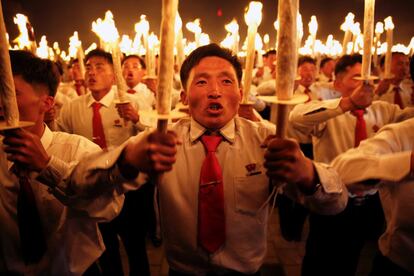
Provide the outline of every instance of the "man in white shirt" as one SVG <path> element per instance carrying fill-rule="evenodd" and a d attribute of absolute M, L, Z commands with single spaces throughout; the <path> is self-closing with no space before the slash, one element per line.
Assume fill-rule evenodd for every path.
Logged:
<path fill-rule="evenodd" d="M 414 275 L 414 269 L 413 257 L 414 253 L 414 214 L 413 209 L 414 205 L 414 119 L 409 119 L 400 123 L 388 125 L 383 128 L 373 137 L 362 142 L 358 148 L 352 149 L 338 156 L 332 163 L 347 186 L 352 191 L 371 189 L 373 185 L 378 187 L 386 221 L 386 229 L 379 239 L 380 254 L 375 258 L 370 275 Z"/>
<path fill-rule="evenodd" d="M 123 78 L 125 78 L 128 89 L 128 93 L 132 95 L 137 97 L 139 101 L 143 101 L 145 105 L 152 109 L 155 104 L 155 93 L 156 87 L 148 88 L 146 84 L 143 82 L 143 78 L 146 73 L 145 68 L 146 70 L 145 63 L 139 56 L 135 55 L 130 55 L 125 57 L 122 61 Z"/>
<path fill-rule="evenodd" d="M 399 52 L 393 52 L 392 55 L 391 66 L 391 70 L 392 78 L 386 80 L 383 71 L 383 79 L 379 83 L 375 91 L 375 99 L 385 101 L 391 103 L 398 104 L 401 108 L 410 107 L 414 106 L 414 92 L 413 88 L 412 83 L 407 84 L 404 80 L 406 80 L 409 76 L 409 57 L 403 53 Z M 385 56 L 380 60 L 381 67 L 384 71 Z"/>
<path fill-rule="evenodd" d="M 52 61 L 42 60 L 25 51 L 11 51 L 10 54 L 20 120 L 33 122 L 33 125 L 25 128 L 5 131 L 0 152 L 0 220 L 3 224 L 0 228 L 0 275 L 82 275 L 85 271 L 100 255 L 104 249 L 97 222 L 109 221 L 119 213 L 124 197 L 114 190 L 115 186 L 121 183 L 119 178 L 110 185 L 91 183 L 89 197 L 83 197 L 73 191 L 71 186 L 64 183 L 78 161 L 91 153 L 100 151 L 99 147 L 83 137 L 59 132 L 52 132 L 43 122 L 45 112 L 53 105 L 53 98 L 58 85 L 58 74 Z"/>
<path fill-rule="evenodd" d="M 90 93 L 80 96 L 63 107 L 57 121 L 57 125 L 60 130 L 70 133 L 81 135 L 96 143 L 104 150 L 110 150 L 122 144 L 130 137 L 137 134 L 141 130 L 145 128 L 140 122 L 138 110 L 152 109 L 145 101 L 139 101 L 137 97 L 129 94 L 126 95 L 131 102 L 126 104 L 117 105 L 117 90 L 114 85 L 114 74 L 111 54 L 107 53 L 100 49 L 95 49 L 88 53 L 85 58 L 86 68 L 86 84 Z M 117 235 L 122 227 L 123 215 L 108 223 L 99 224 L 107 248 L 100 260 L 101 266 L 105 272 L 111 275 L 122 274 L 122 266 Z M 148 264 L 146 259 L 141 263 Z M 137 264 L 139 263 L 136 259 L 133 263 Z M 145 266 L 149 271 L 149 265 Z"/>
<path fill-rule="evenodd" d="M 335 70 L 336 77 L 334 83 L 335 87 L 342 95 L 340 99 L 312 102 L 296 106 L 290 114 L 290 121 L 295 129 L 305 135 L 312 135 L 313 148 L 315 161 L 330 163 L 335 157 L 358 144 L 363 133 L 366 137 L 372 137 L 378 129 L 387 124 L 400 121 L 414 116 L 414 108 L 409 108 L 402 110 L 395 105 L 380 101 L 373 102 L 373 86 L 365 84 L 354 78 L 361 76 L 361 55 L 346 55 L 338 60 Z M 315 215 L 311 215 L 310 222 L 310 232 L 307 243 L 307 249 L 302 268 L 303 275 L 331 274 L 336 272 L 337 267 L 344 267 L 343 275 L 354 275 L 357 266 L 359 254 L 367 235 L 381 230 L 381 209 L 376 191 L 358 195 L 351 194 L 347 208 L 340 215 L 331 217 Z M 335 252 L 344 254 L 344 258 L 336 258 Z M 361 228 L 368 231 L 360 231 Z"/>
<path fill-rule="evenodd" d="M 341 211 L 346 203 L 347 196 L 334 171 L 325 165 L 314 163 L 304 157 L 296 143 L 290 140 L 272 139 L 275 129 L 261 122 L 256 123 L 237 117 L 237 113 L 242 93 L 239 85 L 242 73 L 241 65 L 231 52 L 211 43 L 192 52 L 183 64 L 180 75 L 190 110 L 191 118 L 181 120 L 172 128 L 181 141 L 176 147 L 176 154 L 172 155 L 177 161 L 170 172 L 164 174 L 158 183 L 165 249 L 170 268 L 170 275 L 199 274 L 224 275 L 233 273 L 250 274 L 256 273 L 262 264 L 266 253 L 267 201 L 269 197 L 269 179 L 286 182 L 285 191 L 320 212 L 332 214 Z M 91 178 L 100 173 L 90 160 L 86 160 L 79 169 Z M 150 145 L 141 151 L 154 154 L 160 147 L 149 140 Z M 142 141 L 148 141 L 144 132 L 131 139 L 137 145 Z M 116 160 L 120 157 L 112 152 L 104 153 L 111 160 Z M 214 140 L 218 149 L 211 149 L 208 140 Z M 206 196 L 213 196 L 217 199 L 206 203 Z M 208 232 L 211 228 L 220 230 L 214 233 Z M 207 156 L 203 143 L 209 148 Z M 163 160 L 156 153 L 155 160 Z M 274 190 L 279 184 L 271 185 Z M 110 161 L 108 166 L 115 161 Z"/>

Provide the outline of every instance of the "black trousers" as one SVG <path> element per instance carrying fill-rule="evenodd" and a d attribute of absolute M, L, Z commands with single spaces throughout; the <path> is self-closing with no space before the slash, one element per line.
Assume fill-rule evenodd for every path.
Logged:
<path fill-rule="evenodd" d="M 311 213 L 309 220 L 309 234 L 306 246 L 306 250 L 302 265 L 302 276 L 327 275 L 342 275 L 351 276 L 355 275 L 361 250 L 366 240 L 377 240 L 384 229 L 384 217 L 378 193 L 367 198 L 364 203 L 360 205 L 354 199 L 350 199 L 346 208 L 342 213 L 334 216 L 324 216 Z"/>
<path fill-rule="evenodd" d="M 249 276 L 259 276 L 261 275 L 260 270 L 259 271 L 253 274 L 246 274 L 235 271 L 230 271 L 226 273 L 222 274 L 211 273 L 207 273 L 206 276 Z M 183 273 L 170 269 L 169 270 L 169 276 L 189 276 L 192 274 L 187 274 Z"/>
<path fill-rule="evenodd" d="M 370 276 L 386 276 L 390 275 L 395 276 L 413 276 L 414 274 L 407 271 L 400 267 L 394 263 L 388 258 L 382 255 L 383 254 L 378 254 L 375 258 L 373 263 L 372 270 L 370 274 Z"/>
<path fill-rule="evenodd" d="M 102 275 L 115 276 L 124 276 L 119 248 L 118 234 L 122 240 L 128 257 L 129 271 L 129 275 L 136 275 L 143 276 L 150 275 L 149 263 L 146 248 L 146 239 L 150 218 L 153 214 L 153 196 L 154 186 L 150 183 L 145 183 L 140 189 L 126 193 L 124 205 L 120 215 L 112 221 L 108 223 L 101 223 L 99 226 L 102 234 L 106 249 L 100 258 L 99 263 L 102 270 Z"/>

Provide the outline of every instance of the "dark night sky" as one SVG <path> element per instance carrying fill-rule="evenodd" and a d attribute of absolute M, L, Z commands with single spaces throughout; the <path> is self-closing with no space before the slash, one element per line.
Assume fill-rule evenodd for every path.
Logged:
<path fill-rule="evenodd" d="M 75 30 L 79 31 L 80 38 L 84 43 L 84 47 L 97 40 L 96 36 L 90 31 L 92 22 L 99 17 L 103 18 L 106 10 L 110 9 L 113 13 L 117 27 L 121 34 L 127 34 L 133 37 L 134 33 L 134 23 L 138 21 L 141 14 L 146 14 L 150 22 L 152 30 L 158 34 L 161 14 L 161 0 L 82 0 L 57 1 L 49 0 L 3 0 L 3 10 L 8 31 L 12 40 L 17 36 L 17 27 L 13 22 L 13 16 L 18 12 L 26 14 L 34 27 L 38 42 L 41 35 L 46 35 L 50 46 L 53 41 L 58 41 L 62 49 L 67 49 L 68 39 Z M 244 39 L 246 31 L 243 15 L 244 9 L 250 1 L 244 0 L 180 0 L 179 10 L 184 23 L 200 18 L 203 31 L 209 34 L 212 41 L 219 42 L 224 39 L 226 32 L 223 26 L 236 16 L 240 27 L 240 36 Z M 318 38 L 324 40 L 330 32 L 341 42 L 344 34 L 338 29 L 348 12 L 353 12 L 356 16 L 356 20 L 362 24 L 364 0 L 300 0 L 300 11 L 303 17 L 305 36 L 307 36 L 307 25 L 311 15 L 316 14 L 319 23 Z M 392 15 L 396 28 L 394 34 L 394 42 L 408 44 L 414 33 L 414 0 L 376 0 L 376 7 L 375 16 L 376 20 L 383 20 L 387 15 Z M 277 0 L 264 0 L 263 19 L 259 29 L 260 34 L 269 33 L 272 43 L 274 40 L 275 32 L 272 25 L 277 16 Z M 192 34 L 184 30 L 184 35 L 193 40 Z M 217 15 L 217 9 L 222 9 L 222 17 Z"/>

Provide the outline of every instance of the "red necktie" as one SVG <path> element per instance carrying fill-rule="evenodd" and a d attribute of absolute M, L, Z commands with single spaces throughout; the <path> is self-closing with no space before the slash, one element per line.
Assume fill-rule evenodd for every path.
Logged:
<path fill-rule="evenodd" d="M 198 210 L 198 239 L 200 246 L 208 252 L 213 253 L 219 249 L 225 242 L 225 224 L 224 203 L 223 182 L 221 168 L 217 159 L 215 152 L 222 139 L 222 136 L 211 136 L 203 135 L 201 140 L 207 152 L 206 156 L 203 162 L 200 175 L 199 199 Z"/>
<path fill-rule="evenodd" d="M 17 201 L 17 216 L 20 238 L 22 252 L 23 258 L 26 264 L 37 263 L 43 256 L 46 250 L 46 243 L 42 227 L 40 216 L 37 208 L 35 199 L 32 188 L 27 177 L 28 176 L 19 176 L 19 180 L 20 188 Z"/>
<path fill-rule="evenodd" d="M 131 94 L 135 94 L 137 92 L 133 89 L 129 89 L 128 88 L 127 93 Z"/>
<path fill-rule="evenodd" d="M 401 96 L 400 89 L 399 87 L 394 87 L 393 92 L 394 90 L 394 104 L 400 105 L 399 106 L 402 110 L 404 107 Z"/>
<path fill-rule="evenodd" d="M 354 146 L 357 147 L 360 143 L 363 140 L 367 138 L 366 123 L 363 117 L 365 110 L 363 109 L 357 109 L 350 112 L 356 117 L 355 137 L 355 141 Z"/>
<path fill-rule="evenodd" d="M 308 97 L 308 101 L 307 99 L 306 103 L 311 101 L 311 90 L 307 87 L 306 87 L 304 92 Z"/>
<path fill-rule="evenodd" d="M 100 115 L 99 109 L 101 108 L 102 104 L 98 102 L 94 102 L 92 105 L 93 109 L 93 117 L 92 121 L 93 125 L 93 142 L 99 145 L 102 149 L 106 149 L 107 148 L 105 136 L 103 127 L 102 122 L 101 113 Z"/>

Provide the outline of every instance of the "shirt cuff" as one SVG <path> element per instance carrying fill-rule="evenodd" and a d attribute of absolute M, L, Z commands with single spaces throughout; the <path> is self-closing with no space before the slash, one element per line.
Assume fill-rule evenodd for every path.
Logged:
<path fill-rule="evenodd" d="M 63 180 L 67 173 L 70 167 L 71 166 L 67 163 L 52 155 L 46 167 L 40 172 L 36 178 L 38 181 L 52 188 L 54 188 Z"/>
<path fill-rule="evenodd" d="M 329 166 L 325 164 L 316 162 L 314 162 L 314 165 L 319 176 L 321 189 L 319 189 L 314 193 L 337 194 L 341 193 L 343 192 L 343 188 L 342 181 L 340 181 L 339 177 L 335 170 L 334 170 Z"/>

